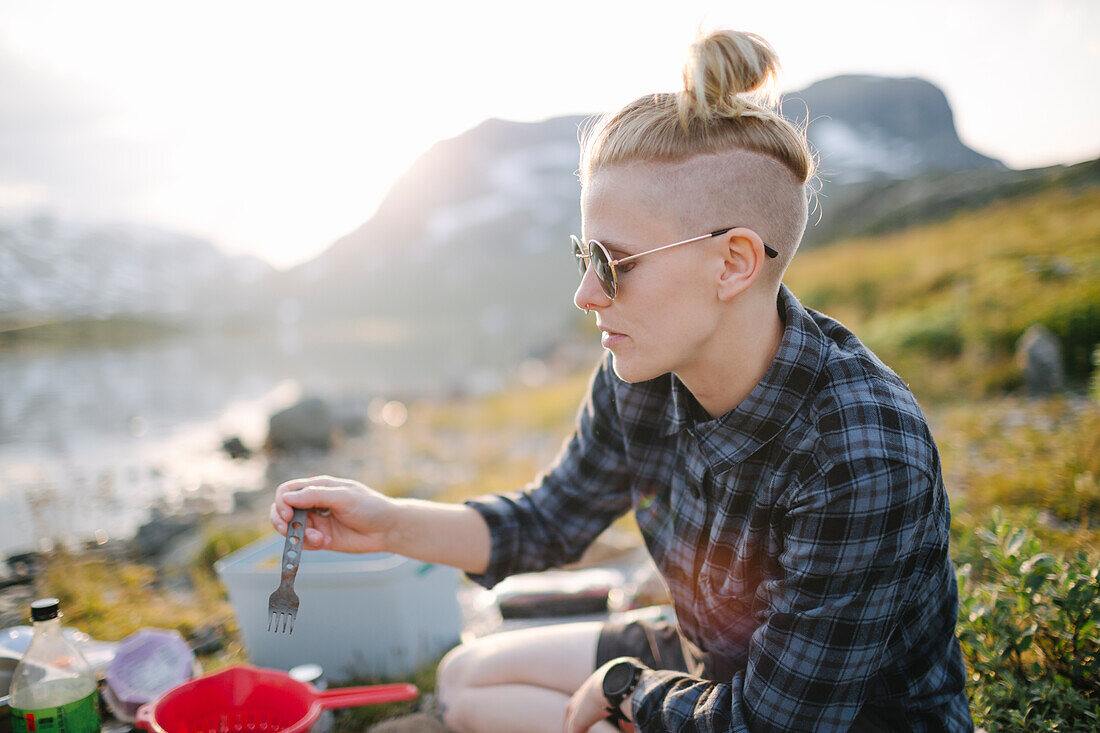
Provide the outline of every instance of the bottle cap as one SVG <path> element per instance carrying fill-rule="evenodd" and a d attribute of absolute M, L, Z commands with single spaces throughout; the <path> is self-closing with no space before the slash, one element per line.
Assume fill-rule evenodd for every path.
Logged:
<path fill-rule="evenodd" d="M 31 615 L 33 621 L 43 621 L 56 618 L 61 615 L 59 609 L 59 599 L 55 598 L 44 598 L 32 602 L 31 607 Z"/>
<path fill-rule="evenodd" d="M 296 666 L 292 668 L 288 671 L 288 675 L 292 678 L 300 682 L 304 682 L 316 685 L 320 681 L 323 679 L 323 668 L 317 664 L 309 663 Z"/>

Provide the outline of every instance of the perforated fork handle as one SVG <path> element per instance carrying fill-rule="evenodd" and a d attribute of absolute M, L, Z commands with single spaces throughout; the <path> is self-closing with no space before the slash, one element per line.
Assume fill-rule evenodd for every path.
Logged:
<path fill-rule="evenodd" d="M 292 588 L 295 576 L 299 566 L 303 549 L 306 524 L 308 512 L 306 509 L 294 509 L 292 519 L 288 524 L 282 557 L 280 587 Z"/>

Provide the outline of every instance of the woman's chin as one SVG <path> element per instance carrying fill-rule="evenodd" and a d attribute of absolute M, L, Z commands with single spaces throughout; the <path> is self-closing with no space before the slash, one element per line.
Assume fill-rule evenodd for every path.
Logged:
<path fill-rule="evenodd" d="M 613 369 L 618 378 L 627 383 L 638 383 L 651 380 L 667 372 L 669 370 L 660 370 L 651 365 L 643 364 L 640 360 L 622 355 L 613 351 Z"/>

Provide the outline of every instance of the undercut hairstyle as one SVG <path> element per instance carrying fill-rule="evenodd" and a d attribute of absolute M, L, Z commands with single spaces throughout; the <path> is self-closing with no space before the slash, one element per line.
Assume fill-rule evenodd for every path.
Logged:
<path fill-rule="evenodd" d="M 776 269 L 781 277 L 802 238 L 808 216 L 808 183 L 814 178 L 816 165 L 806 138 L 805 127 L 793 124 L 779 114 L 774 83 L 780 68 L 775 50 L 759 35 L 722 29 L 696 40 L 683 70 L 683 90 L 642 96 L 618 111 L 604 116 L 582 133 L 580 171 L 582 187 L 602 168 L 637 163 L 666 163 L 678 168 L 692 167 L 693 159 L 705 156 L 699 167 L 713 186 L 722 188 L 707 197 L 718 206 L 720 197 L 729 200 L 729 216 L 739 216 L 743 220 L 713 223 L 715 227 L 741 225 L 756 229 L 765 241 L 780 252 Z M 729 160 L 730 168 L 722 174 L 722 159 Z"/>

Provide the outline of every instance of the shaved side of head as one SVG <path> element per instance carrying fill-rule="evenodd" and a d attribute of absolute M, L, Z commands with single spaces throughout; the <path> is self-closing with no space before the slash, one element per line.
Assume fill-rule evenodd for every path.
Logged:
<path fill-rule="evenodd" d="M 716 229 L 731 226 L 743 226 L 753 230 L 780 254 L 766 269 L 770 280 L 778 283 L 797 249 L 806 227 L 808 216 L 808 203 L 804 184 L 783 164 L 769 156 L 749 151 L 736 149 L 725 152 L 699 155 L 673 162 L 648 162 L 639 165 L 639 174 L 653 176 L 652 202 L 679 224 L 684 236 L 692 236 L 707 228 Z"/>

